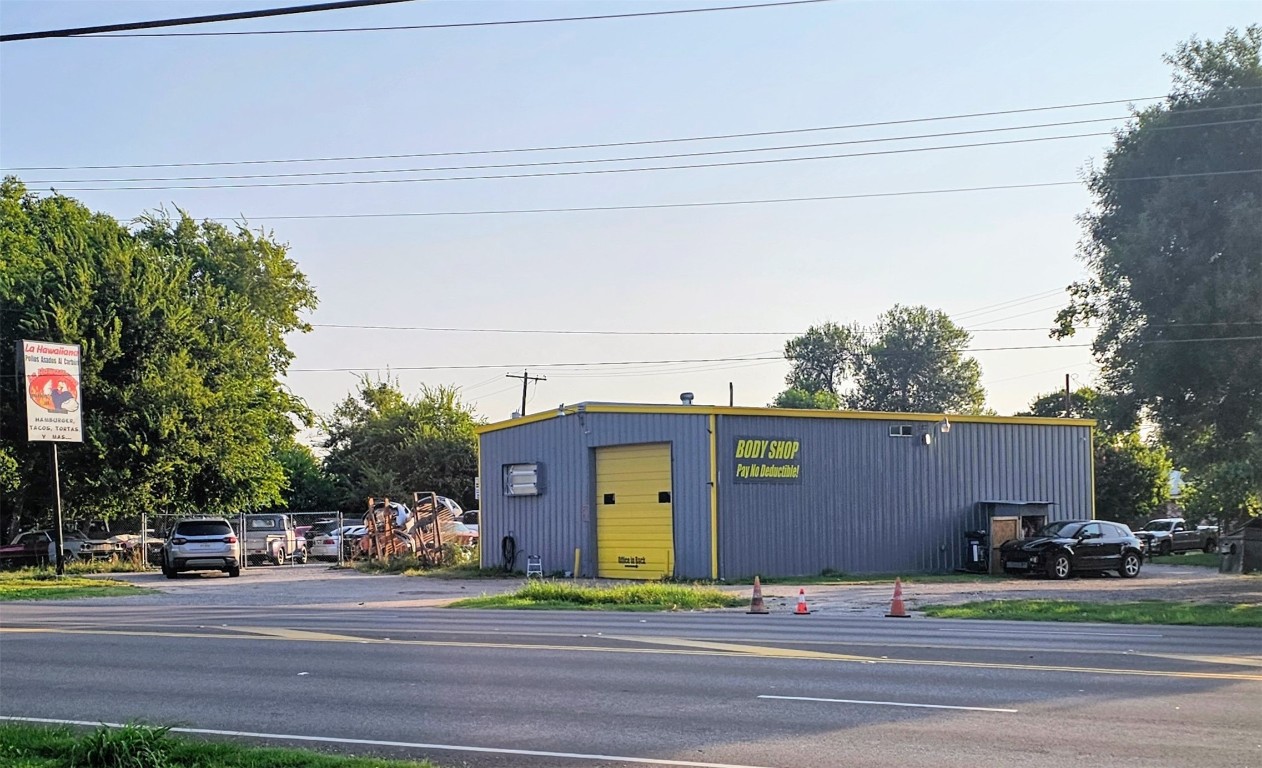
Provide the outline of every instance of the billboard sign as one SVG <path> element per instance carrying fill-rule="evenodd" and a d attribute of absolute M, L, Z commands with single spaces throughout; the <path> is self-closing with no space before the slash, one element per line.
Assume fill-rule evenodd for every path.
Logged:
<path fill-rule="evenodd" d="M 22 340 L 21 345 L 24 369 L 28 434 L 28 441 L 82 442 L 81 379 L 80 371 L 81 351 L 79 345 L 40 341 Z"/>

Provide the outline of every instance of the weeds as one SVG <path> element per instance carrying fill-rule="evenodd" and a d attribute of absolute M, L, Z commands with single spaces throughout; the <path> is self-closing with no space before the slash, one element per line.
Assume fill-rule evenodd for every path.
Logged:
<path fill-rule="evenodd" d="M 18 768 L 154 768 L 435 768 L 432 763 L 319 753 L 310 750 L 253 746 L 245 744 L 196 740 L 166 733 L 167 729 L 140 725 L 129 726 L 109 732 L 106 727 L 78 735 L 69 729 L 6 723 L 0 725 L 0 765 Z M 136 760 L 129 759 L 134 755 L 145 755 Z M 123 735 L 129 728 L 133 733 Z"/>
<path fill-rule="evenodd" d="M 174 744 L 168 735 L 169 727 L 157 727 L 130 723 L 118 728 L 111 728 L 103 725 L 77 742 L 71 751 L 70 768 L 168 768 L 171 751 Z"/>

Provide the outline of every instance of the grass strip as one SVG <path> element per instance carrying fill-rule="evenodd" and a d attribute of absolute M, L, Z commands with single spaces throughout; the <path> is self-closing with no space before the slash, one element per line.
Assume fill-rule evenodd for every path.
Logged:
<path fill-rule="evenodd" d="M 20 724 L 2 724 L 0 728 L 0 764 L 17 768 L 63 768 L 68 765 L 87 766 L 94 768 L 211 768 L 394 768 L 437 768 L 433 763 L 331 754 L 302 749 L 263 747 L 234 743 L 209 742 L 169 735 L 165 729 L 138 725 L 130 725 L 117 729 L 103 727 L 88 733 L 77 733 L 68 729 Z"/>
<path fill-rule="evenodd" d="M 1221 561 L 1221 555 L 1217 553 L 1209 553 L 1197 552 L 1180 555 L 1170 555 L 1158 556 L 1151 558 L 1150 562 L 1155 564 L 1170 565 L 1178 565 L 1219 568 Z"/>
<path fill-rule="evenodd" d="M 85 597 L 105 597 L 141 594 L 151 591 L 122 581 L 69 576 L 57 577 L 54 571 L 44 569 L 0 573 L 0 601 L 62 599 Z"/>
<path fill-rule="evenodd" d="M 612 586 L 586 586 L 569 582 L 531 581 L 520 589 L 508 594 L 463 599 L 450 604 L 451 608 L 565 609 L 572 610 L 658 611 L 696 610 L 716 608 L 734 607 L 745 604 L 746 598 L 729 594 L 713 587 L 652 582 Z"/>
<path fill-rule="evenodd" d="M 923 605 L 918 608 L 927 616 L 939 618 L 1109 623 L 1255 627 L 1262 627 L 1262 604 L 1190 603 L 1166 601 L 1151 601 L 1116 603 L 1093 603 L 1075 601 L 1030 599 L 1026 600 L 996 600 L 972 602 L 956 605 L 937 604 Z"/>

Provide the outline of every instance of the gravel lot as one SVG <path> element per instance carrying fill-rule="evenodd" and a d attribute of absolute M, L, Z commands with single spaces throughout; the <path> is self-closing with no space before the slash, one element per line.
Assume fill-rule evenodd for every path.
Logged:
<path fill-rule="evenodd" d="M 240 578 L 230 579 L 221 574 L 190 574 L 171 581 L 156 573 L 107 575 L 155 590 L 153 594 L 129 597 L 91 599 L 98 604 L 263 605 L 315 607 L 436 607 L 464 597 L 513 591 L 523 582 L 519 579 L 478 579 L 458 580 L 390 575 L 367 575 L 321 565 L 247 568 Z M 1077 578 L 1059 582 L 1036 578 L 1013 578 L 984 583 L 905 583 L 904 596 L 909 608 L 928 603 L 955 603 L 998 598 L 1053 598 L 1116 602 L 1157 599 L 1262 604 L 1262 577 L 1221 575 L 1209 568 L 1147 564 L 1138 578 L 1128 581 L 1112 575 Z M 882 614 L 889 606 L 893 584 L 806 585 L 807 598 L 813 610 Z M 792 609 L 799 586 L 765 585 L 764 594 L 770 606 Z M 750 586 L 725 587 L 736 594 L 750 595 Z"/>

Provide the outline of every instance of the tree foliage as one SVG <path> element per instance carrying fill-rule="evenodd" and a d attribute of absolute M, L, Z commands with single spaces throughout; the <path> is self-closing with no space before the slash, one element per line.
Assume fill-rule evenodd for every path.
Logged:
<path fill-rule="evenodd" d="M 897 305 L 879 317 L 873 332 L 829 323 L 810 328 L 807 333 L 786 343 L 785 354 L 792 367 L 785 381 L 789 386 L 772 404 L 781 407 L 824 408 L 844 407 L 871 411 L 979 413 L 984 407 L 985 395 L 980 382 L 980 365 L 964 353 L 971 336 L 941 312 L 921 306 L 909 307 Z"/>
<path fill-rule="evenodd" d="M 978 413 L 985 406 L 985 394 L 980 382 L 981 370 L 977 360 L 964 354 L 971 337 L 968 332 L 953 323 L 945 313 L 922 306 L 910 307 L 897 305 L 878 318 L 875 341 L 864 350 L 859 366 L 855 388 L 848 400 L 852 408 L 876 411 Z"/>
<path fill-rule="evenodd" d="M 284 340 L 287 333 L 307 329 L 299 314 L 315 306 L 315 294 L 282 245 L 264 235 L 212 222 L 195 223 L 186 213 L 146 215 L 129 227 L 64 196 L 35 197 L 13 178 L 0 183 L 0 361 L 7 385 L 0 389 L 0 476 L 6 454 L 16 462 L 17 487 L 4 494 L 6 523 L 14 517 L 45 523 L 51 511 L 47 446 L 26 443 L 24 393 L 12 350 L 21 338 L 81 344 L 85 442 L 61 450 L 62 488 L 68 518 L 109 518 L 155 509 L 226 513 L 258 508 L 277 501 L 284 477 L 274 451 L 294 433 L 294 418 L 307 418 L 306 408 L 277 381 L 293 357 Z"/>
<path fill-rule="evenodd" d="M 786 378 L 790 390 L 796 389 L 808 393 L 828 393 L 839 399 L 844 391 L 845 383 L 854 370 L 862 353 L 862 333 L 857 329 L 830 322 L 826 322 L 818 326 L 813 326 L 803 335 L 786 342 L 784 356 L 790 363 L 790 371 Z"/>
<path fill-rule="evenodd" d="M 1059 418 L 1064 417 L 1095 419 L 1099 422 L 1094 438 L 1094 465 L 1097 514 L 1105 518 L 1131 524 L 1144 522 L 1161 513 L 1163 504 L 1169 500 L 1170 475 L 1173 465 L 1167 449 L 1158 442 L 1144 440 L 1133 425 L 1111 421 L 1116 410 L 1114 398 L 1089 387 L 1081 387 L 1071 393 L 1069 414 L 1065 413 L 1064 392 L 1054 391 L 1035 397 L 1028 411 L 1016 415 Z"/>
<path fill-rule="evenodd" d="M 1262 110 L 1256 105 L 1262 82 L 1262 27 L 1253 26 L 1242 32 L 1232 30 L 1220 41 L 1191 40 L 1166 59 L 1175 69 L 1173 92 L 1164 103 L 1138 112 L 1087 182 L 1096 204 L 1083 218 L 1085 233 L 1080 255 L 1089 270 L 1089 279 L 1071 286 L 1072 303 L 1058 316 L 1058 336 L 1071 336 L 1079 325 L 1096 324 L 1099 330 L 1094 346 L 1105 386 L 1131 414 L 1146 413 L 1160 428 L 1181 463 L 1189 468 L 1192 480 L 1214 485 L 1218 515 L 1239 516 L 1262 507 L 1262 345 L 1256 338 L 1262 329 L 1262 159 Z"/>
<path fill-rule="evenodd" d="M 479 422 L 470 406 L 462 401 L 457 387 L 424 385 L 416 398 L 408 398 L 395 383 L 363 378 L 356 392 L 338 404 L 325 426 L 328 433 L 325 470 L 337 481 L 341 508 L 346 511 L 362 511 L 368 497 L 386 497 L 410 502 L 414 491 L 432 491 L 454 498 L 463 505 L 474 505 L 473 480 L 477 473 L 477 442 L 474 430 Z"/>
<path fill-rule="evenodd" d="M 830 391 L 812 391 L 798 387 L 793 387 L 780 393 L 770 405 L 770 407 L 783 408 L 829 410 L 837 410 L 840 405 L 840 399 Z"/>
<path fill-rule="evenodd" d="M 340 501 L 336 481 L 325 472 L 321 462 L 308 446 L 292 441 L 278 451 L 277 458 L 284 471 L 285 483 L 281 491 L 281 499 L 278 509 L 291 512 L 306 512 L 329 511 L 337 509 Z"/>

